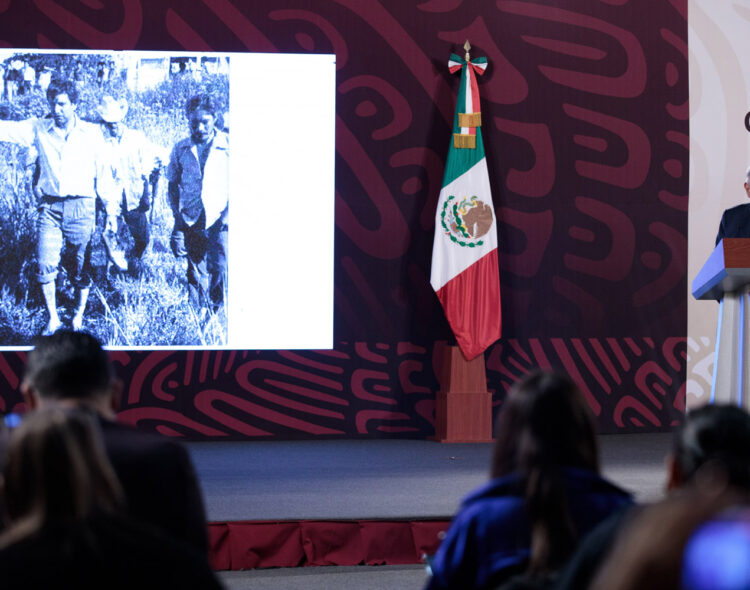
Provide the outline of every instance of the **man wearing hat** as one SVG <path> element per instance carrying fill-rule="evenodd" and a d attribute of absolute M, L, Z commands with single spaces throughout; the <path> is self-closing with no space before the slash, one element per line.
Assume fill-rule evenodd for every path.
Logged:
<path fill-rule="evenodd" d="M 141 131 L 129 128 L 123 122 L 128 110 L 128 104 L 124 98 L 118 99 L 105 94 L 97 108 L 109 154 L 107 159 L 111 162 L 113 179 L 117 188 L 117 194 L 121 196 L 121 208 L 122 216 L 133 238 L 134 245 L 128 255 L 128 270 L 135 276 L 140 274 L 142 267 L 141 259 L 150 239 L 150 226 L 147 213 L 151 207 L 151 191 L 150 176 L 157 174 L 166 156 L 166 151 L 150 142 Z"/>

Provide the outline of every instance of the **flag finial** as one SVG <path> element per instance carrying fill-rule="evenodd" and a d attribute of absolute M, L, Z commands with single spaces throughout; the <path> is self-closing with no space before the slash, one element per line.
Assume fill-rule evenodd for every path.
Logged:
<path fill-rule="evenodd" d="M 465 59 L 468 63 L 470 60 L 470 54 L 469 52 L 471 48 L 471 46 L 468 40 L 469 39 L 467 39 L 463 47 L 465 50 Z"/>

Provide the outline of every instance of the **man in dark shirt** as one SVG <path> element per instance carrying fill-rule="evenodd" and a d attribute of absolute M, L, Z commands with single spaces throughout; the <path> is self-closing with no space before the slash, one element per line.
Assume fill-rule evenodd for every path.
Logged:
<path fill-rule="evenodd" d="M 715 242 L 717 245 L 724 238 L 750 238 L 750 203 L 746 203 L 724 210 Z M 747 169 L 745 179 L 744 188 L 746 194 L 750 199 L 750 168 Z"/>
<path fill-rule="evenodd" d="M 227 287 L 229 144 L 228 135 L 218 128 L 219 104 L 210 94 L 197 94 L 188 101 L 186 109 L 191 135 L 177 143 L 172 151 L 167 172 L 169 198 L 175 221 L 171 242 L 173 251 L 178 256 L 186 255 L 188 264 L 187 276 L 190 302 L 202 316 L 202 309 L 215 309 L 221 304 L 226 304 L 225 298 Z"/>
<path fill-rule="evenodd" d="M 115 377 L 107 355 L 96 338 L 87 333 L 61 330 L 51 335 L 39 337 L 33 350 L 28 353 L 21 391 L 29 409 L 57 406 L 88 408 L 98 415 L 106 451 L 125 492 L 128 511 L 134 517 L 190 544 L 202 554 L 207 555 L 207 531 L 203 501 L 191 461 L 184 447 L 170 439 L 142 432 L 115 421 L 115 411 L 122 385 Z"/>

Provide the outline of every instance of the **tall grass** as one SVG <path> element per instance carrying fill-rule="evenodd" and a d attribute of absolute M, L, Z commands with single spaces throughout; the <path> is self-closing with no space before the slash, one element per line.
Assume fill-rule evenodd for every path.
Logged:
<path fill-rule="evenodd" d="M 114 271 L 109 265 L 101 237 L 101 219 L 92 242 L 93 283 L 84 320 L 84 329 L 94 334 L 109 346 L 223 345 L 227 341 L 227 318 L 225 306 L 209 312 L 192 309 L 188 301 L 185 260 L 174 257 L 168 245 L 174 221 L 166 197 L 166 180 L 162 177 L 153 201 L 151 242 L 143 257 L 143 273 L 137 278 Z M 25 147 L 0 142 L 0 234 L 2 241 L 0 264 L 0 346 L 28 345 L 44 328 L 48 319 L 36 276 L 36 199 L 32 190 L 33 157 Z M 152 142 L 170 149 L 174 143 L 188 134 L 184 105 L 188 98 L 199 91 L 212 91 L 224 105 L 228 105 L 228 79 L 223 75 L 206 75 L 200 82 L 190 78 L 173 79 L 142 93 L 129 92 L 116 82 L 101 90 L 89 85 L 82 90 L 78 111 L 84 119 L 95 120 L 95 109 L 103 91 L 126 97 L 130 106 L 126 122 L 130 127 L 142 130 Z M 45 98 L 38 89 L 10 103 L 0 103 L 0 119 L 19 119 L 45 115 L 48 111 Z M 69 325 L 74 309 L 73 290 L 62 267 L 57 282 L 57 304 L 63 323 Z M 120 238 L 128 247 L 132 246 L 132 239 L 123 221 L 120 228 Z"/>

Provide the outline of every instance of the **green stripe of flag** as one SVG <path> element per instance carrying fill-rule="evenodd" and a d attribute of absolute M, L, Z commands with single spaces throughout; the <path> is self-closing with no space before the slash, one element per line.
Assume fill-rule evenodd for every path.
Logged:
<path fill-rule="evenodd" d="M 458 149 L 453 147 L 453 137 L 451 136 L 446 164 L 442 186 L 446 186 L 471 168 L 485 157 L 485 153 L 482 139 L 481 128 L 476 128 L 476 149 Z M 465 70 L 468 66 L 463 64 L 461 72 L 461 78 L 454 117 L 453 133 L 460 133 L 461 129 L 458 124 L 458 116 L 464 107 L 466 92 L 469 91 Z M 480 105 L 474 105 L 475 109 Z"/>

